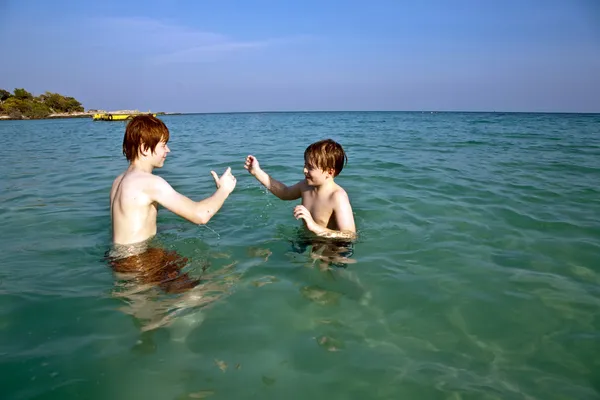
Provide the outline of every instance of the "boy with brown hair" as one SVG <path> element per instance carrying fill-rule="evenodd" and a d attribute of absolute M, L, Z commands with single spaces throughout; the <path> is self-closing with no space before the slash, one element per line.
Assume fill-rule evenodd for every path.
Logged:
<path fill-rule="evenodd" d="M 302 198 L 302 204 L 295 207 L 293 212 L 294 218 L 303 220 L 306 228 L 318 236 L 339 239 L 354 239 L 356 235 L 356 229 L 351 205 L 347 194 L 343 188 L 333 181 L 338 176 L 347 161 L 347 157 L 341 145 L 330 139 L 325 139 L 314 143 L 308 146 L 304 153 L 304 172 L 305 178 L 292 186 L 288 186 L 274 179 L 262 170 L 256 157 L 248 155 L 245 162 L 245 168 L 251 174 L 273 194 L 283 200 L 294 200 Z"/>
<path fill-rule="evenodd" d="M 159 205 L 196 224 L 205 224 L 216 214 L 236 185 L 236 180 L 229 167 L 221 177 L 211 170 L 217 190 L 206 199 L 196 202 L 174 190 L 166 180 L 152 173 L 153 169 L 162 167 L 170 150 L 167 144 L 169 137 L 169 131 L 163 121 L 151 115 L 135 116 L 127 125 L 123 142 L 123 153 L 129 162 L 129 167 L 114 180 L 110 194 L 110 208 L 112 223 L 112 242 L 117 245 L 129 245 L 142 242 L 155 235 L 157 231 L 156 222 Z"/>

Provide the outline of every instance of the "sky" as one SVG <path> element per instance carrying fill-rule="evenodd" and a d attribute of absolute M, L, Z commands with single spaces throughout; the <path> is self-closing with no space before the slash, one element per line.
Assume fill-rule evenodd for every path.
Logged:
<path fill-rule="evenodd" d="M 420 0 L 321 1 L 141 0 L 66 1 L 0 0 L 0 89 L 25 88 L 36 95 L 49 91 L 75 97 L 88 109 L 131 109 L 173 112 L 330 111 L 379 110 L 571 112 L 600 112 L 600 0 Z"/>

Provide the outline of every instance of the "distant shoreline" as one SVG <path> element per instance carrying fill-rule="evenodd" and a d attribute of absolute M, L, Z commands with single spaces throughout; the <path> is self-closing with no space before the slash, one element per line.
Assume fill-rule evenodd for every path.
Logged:
<path fill-rule="evenodd" d="M 372 110 L 364 111 L 355 110 L 349 111 L 343 111 L 339 110 L 331 111 L 310 111 L 300 110 L 298 111 L 226 111 L 204 112 L 156 112 L 155 114 L 159 116 L 192 115 L 220 115 L 243 114 L 276 114 L 311 113 L 315 114 L 322 113 L 396 113 L 427 114 L 495 114 L 499 115 L 508 114 L 533 114 L 537 115 L 548 114 L 579 115 L 600 115 L 600 112 L 540 111 L 403 111 L 399 110 L 393 111 L 386 110 L 382 111 L 376 111 Z M 43 118 L 13 118 L 7 115 L 0 115 L 0 121 L 7 120 L 38 120 L 61 119 L 86 118 L 92 118 L 94 114 L 101 113 L 108 113 L 117 114 L 121 112 L 113 111 L 108 112 L 102 111 L 93 111 L 91 112 L 55 113 Z"/>
<path fill-rule="evenodd" d="M 24 117 L 17 118 L 13 118 L 7 115 L 0 115 L 0 121 L 5 120 L 23 120 L 25 121 L 32 120 L 65 119 L 82 118 L 92 118 L 95 114 L 102 113 L 108 113 L 115 114 L 124 113 L 121 111 L 111 111 L 107 112 L 103 111 L 89 111 L 87 112 L 61 113 L 54 113 L 42 118 L 22 118 Z M 157 112 L 156 115 L 184 115 L 181 113 Z"/>
<path fill-rule="evenodd" d="M 14 118 L 7 115 L 0 115 L 0 120 L 44 120 L 51 119 L 74 118 L 92 118 L 93 113 L 87 113 L 76 113 L 70 114 L 66 113 L 56 114 L 52 114 L 46 117 L 40 118 L 22 118 L 24 117 Z"/>
<path fill-rule="evenodd" d="M 320 113 L 408 113 L 415 114 L 419 113 L 424 114 L 507 114 L 555 114 L 578 115 L 600 115 L 600 111 L 594 112 L 555 111 L 462 111 L 458 110 L 454 111 L 440 111 L 418 110 L 334 110 L 324 111 L 318 110 L 314 111 L 306 110 L 298 110 L 296 111 L 225 111 L 203 112 L 193 112 L 175 113 L 178 115 L 199 115 L 222 114 L 276 114 L 311 113 L 315 114 Z"/>

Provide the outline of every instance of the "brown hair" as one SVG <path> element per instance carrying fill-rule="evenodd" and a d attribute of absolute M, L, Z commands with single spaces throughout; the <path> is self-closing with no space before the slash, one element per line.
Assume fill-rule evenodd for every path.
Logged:
<path fill-rule="evenodd" d="M 314 143 L 308 146 L 305 151 L 304 156 L 305 162 L 315 166 L 323 170 L 334 169 L 334 177 L 340 173 L 347 162 L 347 157 L 341 145 L 331 139 L 326 139 Z"/>
<path fill-rule="evenodd" d="M 149 150 L 153 153 L 159 142 L 163 141 L 168 142 L 169 138 L 169 131 L 163 121 L 151 115 L 137 115 L 127 125 L 123 141 L 123 153 L 129 162 L 134 162 L 138 157 L 140 150 Z"/>

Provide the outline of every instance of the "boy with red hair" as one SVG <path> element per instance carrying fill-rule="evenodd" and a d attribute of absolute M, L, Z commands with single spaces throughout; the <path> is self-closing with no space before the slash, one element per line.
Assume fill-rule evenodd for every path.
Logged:
<path fill-rule="evenodd" d="M 169 130 L 161 120 L 151 115 L 141 115 L 133 118 L 127 125 L 123 142 L 123 152 L 130 164 L 126 171 L 117 177 L 113 183 L 110 195 L 110 204 L 113 232 L 113 243 L 120 245 L 125 245 L 142 242 L 155 235 L 157 231 L 156 224 L 158 205 L 161 205 L 178 215 L 196 224 L 205 224 L 213 217 L 236 186 L 236 180 L 229 167 L 220 178 L 213 170 L 212 173 L 217 189 L 211 196 L 203 200 L 196 202 L 174 190 L 166 180 L 152 173 L 153 169 L 162 167 L 170 150 L 167 144 L 169 137 Z"/>

